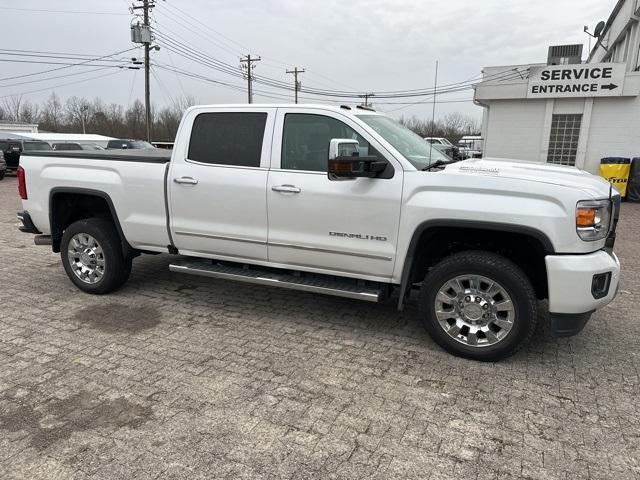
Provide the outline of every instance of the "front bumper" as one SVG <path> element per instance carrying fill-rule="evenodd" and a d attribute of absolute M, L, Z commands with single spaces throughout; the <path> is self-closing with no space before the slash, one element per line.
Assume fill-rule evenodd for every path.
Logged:
<path fill-rule="evenodd" d="M 619 284 L 620 272 L 620 264 L 616 255 L 611 251 L 602 250 L 590 254 L 576 255 L 550 255 L 545 258 L 547 273 L 549 300 L 549 309 L 551 320 L 551 332 L 557 336 L 568 336 L 577 334 L 583 329 L 593 311 L 603 307 L 612 301 L 616 296 Z"/>

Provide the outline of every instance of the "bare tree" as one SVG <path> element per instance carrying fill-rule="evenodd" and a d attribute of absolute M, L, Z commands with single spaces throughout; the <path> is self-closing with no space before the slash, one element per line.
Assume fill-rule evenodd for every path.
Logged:
<path fill-rule="evenodd" d="M 455 144 L 462 136 L 467 135 L 479 134 L 479 130 L 478 122 L 471 117 L 458 112 L 454 112 L 446 115 L 441 119 L 433 123 L 432 120 L 421 120 L 414 116 L 409 118 L 401 117 L 399 122 L 419 135 L 423 137 L 442 137 L 446 138 Z"/>
<path fill-rule="evenodd" d="M 41 116 L 40 107 L 26 100 L 22 105 L 20 109 L 19 117 L 19 121 L 25 123 L 37 124 L 39 121 Z"/>
<path fill-rule="evenodd" d="M 19 122 L 20 116 L 20 112 L 22 104 L 22 95 L 17 95 L 9 97 L 3 99 L 3 109 L 5 113 L 6 120 L 14 122 Z"/>
<path fill-rule="evenodd" d="M 44 104 L 42 108 L 41 121 L 41 126 L 44 130 L 48 130 L 54 132 L 59 132 L 63 121 L 64 110 L 59 98 L 55 93 L 52 93 L 48 100 Z"/>

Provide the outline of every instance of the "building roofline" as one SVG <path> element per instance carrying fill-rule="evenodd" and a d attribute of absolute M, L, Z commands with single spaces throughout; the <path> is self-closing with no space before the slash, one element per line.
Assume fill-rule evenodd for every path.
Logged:
<path fill-rule="evenodd" d="M 597 49 L 602 46 L 602 39 L 605 37 L 612 25 L 614 20 L 617 16 L 626 0 L 618 0 L 618 1 L 613 10 L 609 16 L 607 20 L 604 28 L 601 34 L 598 38 L 595 44 L 589 54 L 587 62 L 590 62 L 594 55 Z"/>

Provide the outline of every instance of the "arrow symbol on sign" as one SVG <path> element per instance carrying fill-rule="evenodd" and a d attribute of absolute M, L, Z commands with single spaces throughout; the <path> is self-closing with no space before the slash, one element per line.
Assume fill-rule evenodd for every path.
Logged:
<path fill-rule="evenodd" d="M 606 85 L 601 85 L 601 89 L 603 89 L 610 90 L 610 91 L 615 89 L 618 88 L 618 85 L 612 84 L 613 83 Z"/>

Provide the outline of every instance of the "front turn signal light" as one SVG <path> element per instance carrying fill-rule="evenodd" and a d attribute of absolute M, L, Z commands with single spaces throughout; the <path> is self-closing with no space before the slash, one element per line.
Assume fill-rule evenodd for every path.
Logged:
<path fill-rule="evenodd" d="M 577 203 L 575 216 L 576 220 L 576 231 L 579 237 L 584 241 L 595 241 L 605 239 L 610 229 L 612 214 L 612 202 L 609 199 L 601 200 L 581 201 Z"/>

